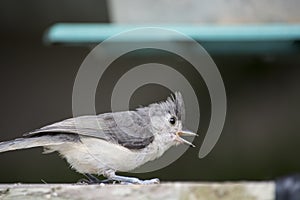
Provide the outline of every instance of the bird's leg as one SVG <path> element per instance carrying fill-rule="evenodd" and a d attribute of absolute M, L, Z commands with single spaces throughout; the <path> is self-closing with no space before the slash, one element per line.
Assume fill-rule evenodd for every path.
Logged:
<path fill-rule="evenodd" d="M 79 182 L 89 184 L 94 184 L 107 183 L 111 183 L 112 181 L 108 179 L 102 180 L 100 180 L 96 177 L 90 174 L 86 173 L 84 174 L 83 174 L 86 178 L 87 179 L 83 179 L 79 180 Z"/>
<path fill-rule="evenodd" d="M 133 177 L 120 176 L 115 174 L 115 171 L 109 170 L 108 170 L 103 173 L 103 174 L 108 180 L 117 181 L 123 184 L 156 184 L 160 183 L 160 180 L 157 178 L 152 179 L 148 180 L 141 180 L 137 178 Z"/>

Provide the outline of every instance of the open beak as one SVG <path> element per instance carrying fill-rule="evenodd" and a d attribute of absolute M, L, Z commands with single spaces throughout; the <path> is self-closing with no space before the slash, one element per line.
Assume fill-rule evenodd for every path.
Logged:
<path fill-rule="evenodd" d="M 195 145 L 188 141 L 182 138 L 181 136 L 198 136 L 197 134 L 190 131 L 184 130 L 181 131 L 176 133 L 176 139 L 174 139 L 180 143 L 185 144 L 186 144 L 192 147 L 195 147 Z"/>

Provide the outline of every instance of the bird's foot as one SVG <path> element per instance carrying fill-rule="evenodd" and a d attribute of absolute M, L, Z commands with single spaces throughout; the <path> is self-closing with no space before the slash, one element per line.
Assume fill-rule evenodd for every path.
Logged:
<path fill-rule="evenodd" d="M 157 178 L 152 179 L 148 180 L 141 180 L 137 178 L 133 177 L 120 176 L 115 174 L 115 171 L 111 170 L 107 170 L 103 175 L 107 178 L 109 179 L 107 180 L 117 181 L 121 184 L 140 184 L 144 185 L 151 184 L 159 184 L 160 182 L 161 181 Z"/>
<path fill-rule="evenodd" d="M 159 184 L 160 182 L 161 181 L 157 178 L 146 180 L 142 180 L 135 178 L 128 177 L 129 178 L 128 180 L 124 179 L 123 181 L 120 181 L 120 184 L 126 184 L 124 185 L 133 184 L 147 185 L 150 184 Z M 126 178 L 127 178 L 127 177 L 123 177 Z"/>
<path fill-rule="evenodd" d="M 90 174 L 83 174 L 87 177 L 85 179 L 81 179 L 76 183 L 81 184 L 89 184 L 87 185 L 96 184 L 114 184 L 115 182 L 115 181 L 108 179 L 101 180 L 94 176 Z"/>

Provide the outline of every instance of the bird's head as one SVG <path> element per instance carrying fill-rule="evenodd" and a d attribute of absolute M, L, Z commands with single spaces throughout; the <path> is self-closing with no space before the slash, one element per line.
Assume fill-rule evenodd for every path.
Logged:
<path fill-rule="evenodd" d="M 147 108 L 147 112 L 149 116 L 149 126 L 152 130 L 152 131 L 163 143 L 167 143 L 172 145 L 177 144 L 186 144 L 194 147 L 194 145 L 188 141 L 182 138 L 181 136 L 196 136 L 198 135 L 184 128 L 185 110 L 183 98 L 180 92 L 175 92 L 175 94 L 167 98 L 167 100 L 157 103 L 150 104 Z"/>

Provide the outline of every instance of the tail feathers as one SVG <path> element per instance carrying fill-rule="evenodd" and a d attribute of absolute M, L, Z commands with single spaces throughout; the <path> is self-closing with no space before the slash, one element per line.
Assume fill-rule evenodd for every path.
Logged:
<path fill-rule="evenodd" d="M 35 147 L 39 147 L 43 146 L 45 147 L 53 145 L 58 145 L 62 144 L 67 141 L 69 141 L 66 137 L 62 137 L 58 135 L 51 136 L 47 135 L 44 136 L 36 137 L 23 138 L 19 138 L 9 141 L 0 142 L 0 153 L 3 152 L 16 150 L 21 149 L 26 149 Z"/>

